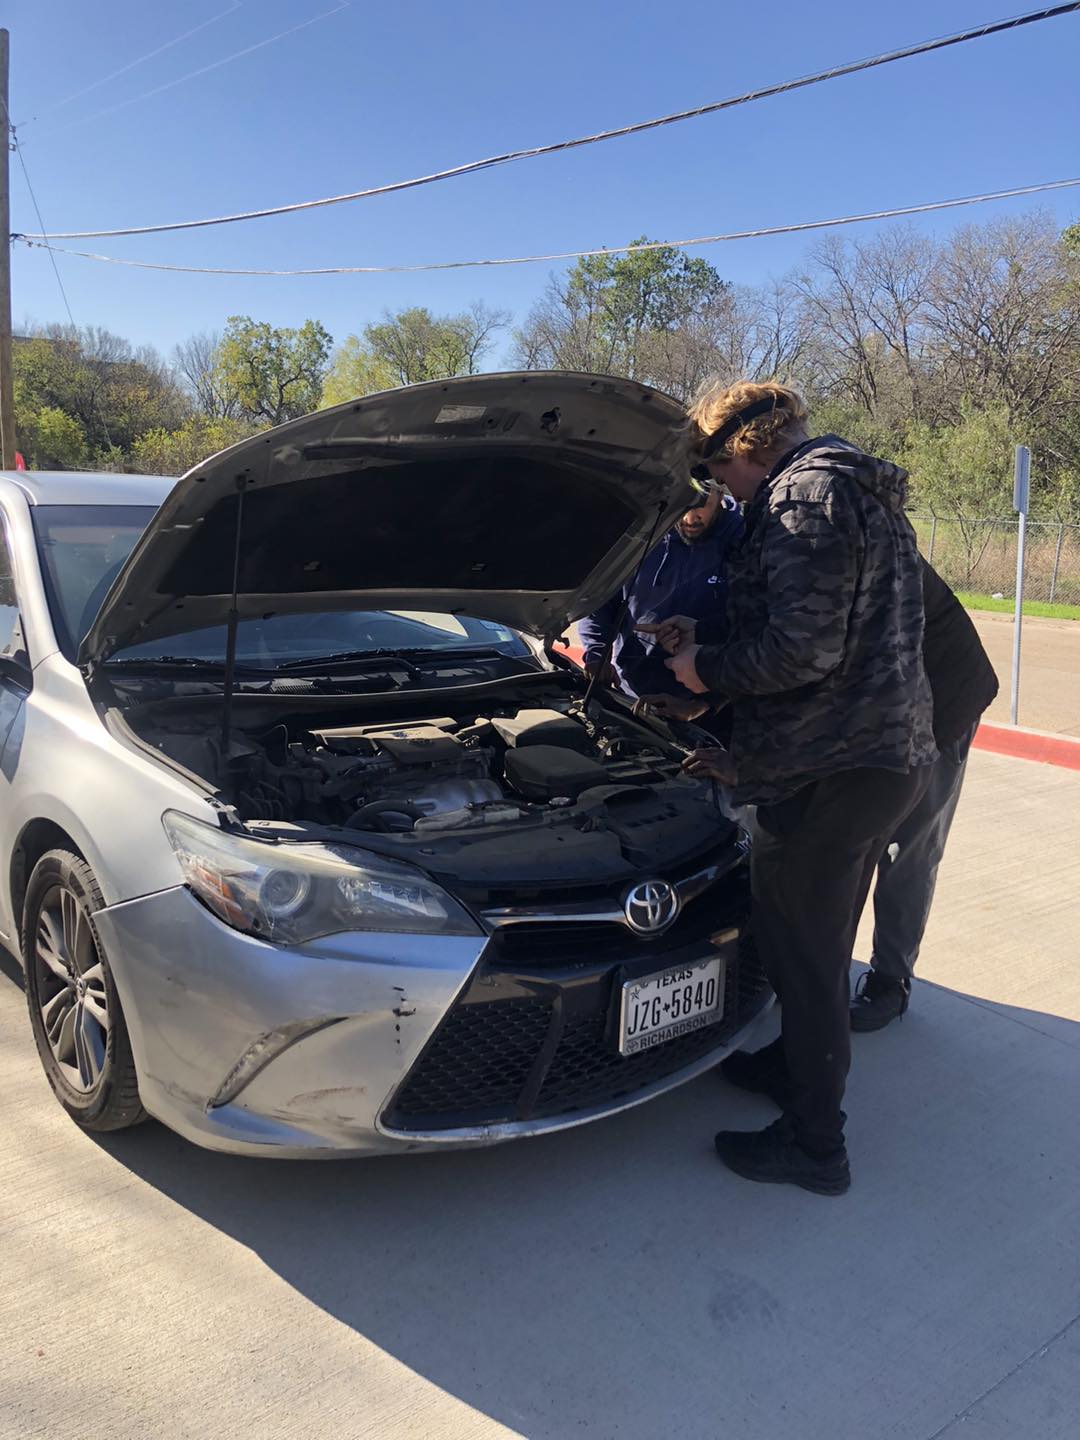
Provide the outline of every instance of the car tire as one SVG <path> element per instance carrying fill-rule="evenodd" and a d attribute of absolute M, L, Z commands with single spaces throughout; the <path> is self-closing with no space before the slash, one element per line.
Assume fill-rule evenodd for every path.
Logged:
<path fill-rule="evenodd" d="M 22 949 L 25 965 L 25 988 L 33 1033 L 41 1062 L 55 1095 L 68 1115 L 84 1129 L 97 1132 L 123 1129 L 145 1120 L 128 1033 L 108 960 L 91 917 L 105 905 L 94 873 L 82 858 L 69 851 L 57 848 L 43 856 L 34 868 L 27 888 L 22 921 Z"/>

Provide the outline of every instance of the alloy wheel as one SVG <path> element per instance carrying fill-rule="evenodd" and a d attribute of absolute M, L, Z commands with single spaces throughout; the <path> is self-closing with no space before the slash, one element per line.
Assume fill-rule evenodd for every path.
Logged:
<path fill-rule="evenodd" d="M 104 972 L 89 915 L 79 897 L 63 884 L 53 887 L 46 895 L 40 909 L 34 956 L 37 973 L 37 996 L 44 1032 L 56 1063 L 71 1087 L 88 1095 L 99 1082 L 105 1063 L 111 1020 Z"/>

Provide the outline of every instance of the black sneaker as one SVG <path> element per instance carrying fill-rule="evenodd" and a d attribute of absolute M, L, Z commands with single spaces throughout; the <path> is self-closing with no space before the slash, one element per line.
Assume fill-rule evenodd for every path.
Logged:
<path fill-rule="evenodd" d="M 768 1096 L 782 1110 L 787 1109 L 790 1098 L 790 1084 L 783 1049 L 782 1040 L 778 1038 L 769 1045 L 755 1052 L 736 1051 L 721 1062 L 718 1068 L 722 1076 L 737 1088 Z"/>
<path fill-rule="evenodd" d="M 911 982 L 880 975 L 877 971 L 870 969 L 859 978 L 850 1008 L 850 1020 L 852 1032 L 867 1032 L 879 1030 L 895 1019 L 904 1015 L 910 1000 Z"/>
<path fill-rule="evenodd" d="M 841 1195 L 850 1188 L 850 1169 L 845 1147 L 825 1158 L 816 1157 L 805 1150 L 796 1142 L 792 1119 L 785 1115 L 764 1130 L 757 1132 L 720 1131 L 714 1139 L 720 1160 L 735 1173 L 750 1180 L 767 1183 L 790 1183 L 815 1193 L 826 1195 Z"/>

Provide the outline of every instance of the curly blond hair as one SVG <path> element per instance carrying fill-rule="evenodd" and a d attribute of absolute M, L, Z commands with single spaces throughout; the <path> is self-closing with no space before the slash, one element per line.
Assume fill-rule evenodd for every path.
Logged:
<path fill-rule="evenodd" d="M 773 454 L 794 443 L 804 434 L 808 418 L 808 410 L 802 398 L 795 392 L 776 383 L 741 381 L 727 386 L 714 380 L 702 386 L 688 408 L 689 424 L 688 442 L 691 454 L 700 453 L 706 439 L 718 430 L 735 414 L 758 401 L 773 399 L 774 409 L 743 424 L 711 459 L 722 459 L 736 455 L 758 457 Z"/>

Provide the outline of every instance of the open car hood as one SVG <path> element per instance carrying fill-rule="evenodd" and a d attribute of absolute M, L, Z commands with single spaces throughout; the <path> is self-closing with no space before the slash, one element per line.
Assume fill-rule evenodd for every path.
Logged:
<path fill-rule="evenodd" d="M 630 574 L 651 539 L 662 535 L 691 499 L 682 439 L 683 411 L 673 399 L 628 380 L 562 372 L 525 372 L 464 377 L 379 393 L 290 422 L 215 454 L 181 478 L 126 561 L 79 650 L 80 663 L 92 665 L 128 646 L 226 622 L 235 596 L 239 619 L 305 611 L 401 609 L 468 613 L 550 639 L 607 599 Z"/>

